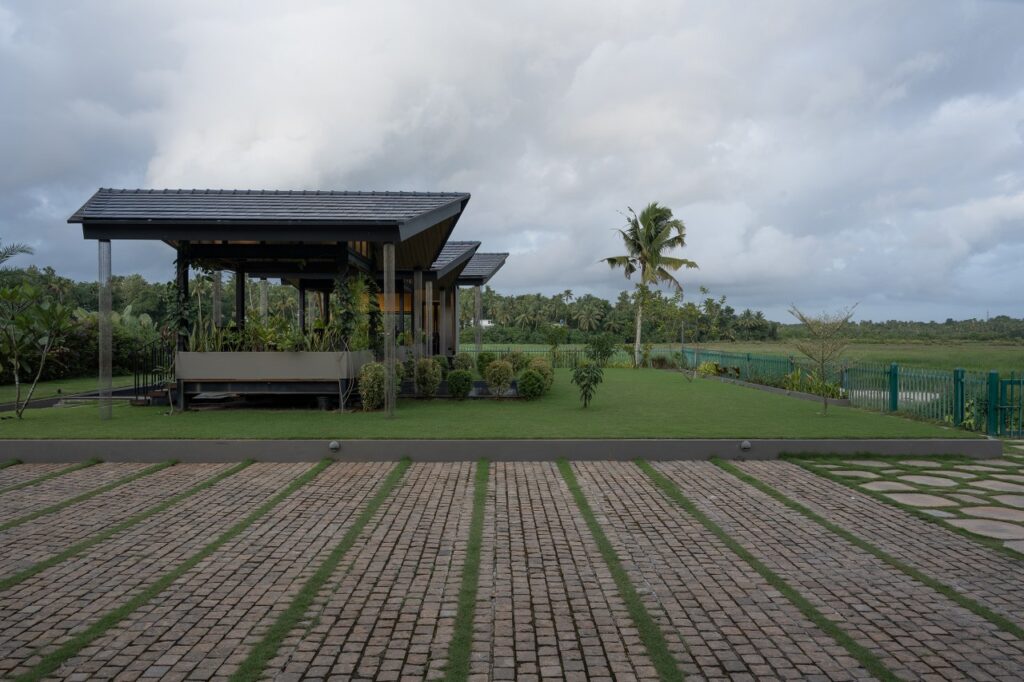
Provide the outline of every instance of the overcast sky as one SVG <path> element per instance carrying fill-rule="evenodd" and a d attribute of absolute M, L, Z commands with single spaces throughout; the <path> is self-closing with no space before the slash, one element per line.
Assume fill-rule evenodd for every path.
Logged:
<path fill-rule="evenodd" d="M 859 318 L 947 319 L 1024 312 L 1024 3 L 939 1 L 769 2 L 478 2 L 61 2 L 0 0 L 0 239 L 31 243 L 37 255 L 13 263 L 51 265 L 72 278 L 95 278 L 96 250 L 66 218 L 99 187 L 468 191 L 474 195 L 454 235 L 512 255 L 492 286 L 504 292 L 571 290 L 612 296 L 628 283 L 597 260 L 622 251 L 615 232 L 625 208 L 659 200 L 688 225 L 686 254 L 702 266 L 681 276 L 689 296 L 701 285 L 782 320 L 790 303 L 815 311 L 860 302 Z M 114 271 L 170 279 L 173 254 L 163 245 L 116 242 Z"/>

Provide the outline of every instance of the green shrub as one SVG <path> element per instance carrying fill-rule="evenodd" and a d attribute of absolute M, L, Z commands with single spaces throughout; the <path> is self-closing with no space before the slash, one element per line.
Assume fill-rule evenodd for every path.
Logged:
<path fill-rule="evenodd" d="M 514 376 L 512 365 L 508 362 L 503 360 L 493 360 L 485 369 L 484 378 L 491 392 L 500 397 L 507 392 Z"/>
<path fill-rule="evenodd" d="M 386 367 L 383 363 L 374 362 L 363 365 L 358 375 L 358 387 L 364 411 L 370 411 L 379 409 L 384 406 L 386 390 Z"/>
<path fill-rule="evenodd" d="M 534 369 L 526 369 L 519 378 L 517 383 L 519 396 L 527 400 L 533 400 L 540 397 L 547 391 L 547 387 L 545 379 L 540 372 Z"/>
<path fill-rule="evenodd" d="M 439 366 L 433 359 L 427 358 L 422 358 L 416 363 L 415 372 L 415 382 L 417 394 L 423 397 L 430 398 L 435 396 L 439 385 L 441 381 L 441 371 Z"/>
<path fill-rule="evenodd" d="M 511 351 L 506 353 L 502 359 L 511 364 L 515 375 L 519 375 L 527 366 L 529 360 L 525 354 L 519 351 Z"/>
<path fill-rule="evenodd" d="M 469 353 L 462 352 L 455 355 L 453 359 L 453 368 L 456 370 L 463 370 L 471 372 L 475 369 L 475 362 L 473 358 Z"/>
<path fill-rule="evenodd" d="M 700 363 L 697 369 L 698 374 L 703 377 L 713 376 L 717 376 L 720 372 L 718 363 L 707 361 Z"/>
<path fill-rule="evenodd" d="M 549 391 L 553 385 L 554 377 L 554 371 L 549 363 L 545 358 L 539 357 L 535 357 L 530 360 L 527 367 L 527 371 L 533 370 L 539 373 L 544 380 L 544 387 L 545 392 Z"/>
<path fill-rule="evenodd" d="M 485 375 L 488 366 L 497 359 L 495 354 L 488 351 L 484 351 L 477 354 L 476 361 L 476 367 L 477 371 L 482 378 L 486 378 Z"/>
<path fill-rule="evenodd" d="M 441 373 L 441 378 L 444 379 L 447 375 L 449 371 L 449 367 L 447 357 L 439 355 L 433 358 L 437 364 Z"/>
<path fill-rule="evenodd" d="M 573 370 L 572 381 L 579 388 L 580 398 L 582 404 L 584 408 L 588 407 L 596 391 L 597 386 L 603 381 L 603 369 L 598 365 L 588 360 L 584 360 Z"/>
<path fill-rule="evenodd" d="M 403 363 L 403 378 L 408 379 L 414 379 L 415 373 L 415 365 L 416 361 L 414 357 L 410 355 Z"/>
<path fill-rule="evenodd" d="M 463 400 L 467 398 L 472 390 L 473 386 L 473 378 L 470 371 L 462 369 L 456 369 L 449 372 L 447 379 L 448 391 L 451 397 L 457 400 Z"/>
<path fill-rule="evenodd" d="M 615 336 L 609 333 L 601 333 L 591 337 L 586 346 L 586 354 L 589 359 L 601 367 L 605 367 L 616 351 L 619 342 Z"/>
<path fill-rule="evenodd" d="M 657 369 L 674 369 L 678 367 L 676 359 L 672 356 L 658 355 L 656 356 L 652 356 L 650 360 L 650 367 Z"/>

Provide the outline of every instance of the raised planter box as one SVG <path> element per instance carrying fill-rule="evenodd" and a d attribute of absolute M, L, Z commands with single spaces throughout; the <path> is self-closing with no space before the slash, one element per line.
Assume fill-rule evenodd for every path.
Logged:
<path fill-rule="evenodd" d="M 372 351 L 340 352 L 192 352 L 180 351 L 176 353 L 175 376 L 178 381 L 193 382 L 276 382 L 331 381 L 357 378 L 361 366 L 373 361 Z"/>

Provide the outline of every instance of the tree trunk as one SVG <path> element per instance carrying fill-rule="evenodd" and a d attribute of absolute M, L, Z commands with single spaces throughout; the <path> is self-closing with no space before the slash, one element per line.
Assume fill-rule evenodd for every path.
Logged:
<path fill-rule="evenodd" d="M 638 295 L 635 323 L 634 361 L 634 367 L 639 369 L 641 362 L 641 338 L 642 316 L 642 301 Z"/>

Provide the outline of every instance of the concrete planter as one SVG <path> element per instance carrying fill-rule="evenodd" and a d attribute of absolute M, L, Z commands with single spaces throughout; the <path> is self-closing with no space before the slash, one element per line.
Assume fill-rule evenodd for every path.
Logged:
<path fill-rule="evenodd" d="M 340 352 L 188 352 L 180 351 L 176 353 L 175 374 L 177 380 L 191 382 L 244 382 L 333 381 L 343 379 L 354 379 L 363 365 L 373 361 L 372 351 Z"/>

